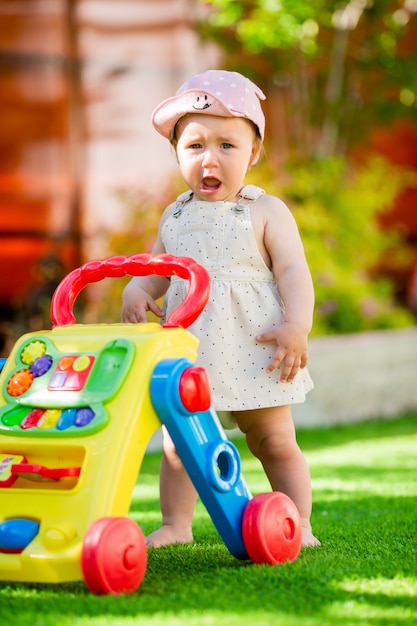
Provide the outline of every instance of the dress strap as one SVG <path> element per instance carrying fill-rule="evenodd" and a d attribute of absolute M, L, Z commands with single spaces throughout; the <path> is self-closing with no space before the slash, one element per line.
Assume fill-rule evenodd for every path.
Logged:
<path fill-rule="evenodd" d="M 256 201 L 261 195 L 265 193 L 265 191 L 261 188 L 257 186 L 253 185 L 247 185 L 243 187 L 239 193 L 239 197 L 243 198 L 244 199 L 252 201 Z"/>
<path fill-rule="evenodd" d="M 245 185 L 241 190 L 238 195 L 240 199 L 248 201 L 249 202 L 239 202 L 235 205 L 234 210 L 237 214 L 243 214 L 247 209 L 248 203 L 256 201 L 261 195 L 265 193 L 264 190 L 254 185 Z"/>
<path fill-rule="evenodd" d="M 192 198 L 193 194 L 192 190 L 188 190 L 179 195 L 176 199 L 176 207 L 172 214 L 175 218 L 179 217 L 185 204 Z"/>
<path fill-rule="evenodd" d="M 194 193 L 190 190 L 187 190 L 179 195 L 176 199 L 176 203 L 179 204 L 184 204 L 190 200 L 193 194 Z"/>

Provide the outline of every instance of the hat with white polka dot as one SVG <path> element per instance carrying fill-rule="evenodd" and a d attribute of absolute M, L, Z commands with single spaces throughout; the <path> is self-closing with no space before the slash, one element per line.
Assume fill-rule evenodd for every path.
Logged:
<path fill-rule="evenodd" d="M 184 116 L 188 114 L 202 114 L 225 117 L 243 117 L 253 122 L 258 129 L 262 140 L 264 139 L 265 119 L 261 106 L 260 101 L 265 99 L 265 95 L 260 88 L 247 78 L 237 72 L 221 70 L 209 70 L 192 77 L 178 89 L 175 96 L 165 100 L 157 106 L 152 115 L 152 122 L 157 131 L 166 138 L 172 139 L 176 123 Z"/>

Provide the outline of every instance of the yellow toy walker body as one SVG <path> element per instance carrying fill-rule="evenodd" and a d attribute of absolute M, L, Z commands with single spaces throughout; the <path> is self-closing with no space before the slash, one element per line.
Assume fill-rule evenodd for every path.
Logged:
<path fill-rule="evenodd" d="M 90 262 L 68 275 L 58 286 L 50 307 L 54 329 L 26 334 L 17 341 L 0 374 L 0 580 L 55 583 L 84 580 L 94 593 L 134 592 L 146 574 L 147 554 L 144 536 L 138 525 L 128 517 L 131 496 L 150 437 L 164 423 L 190 476 L 229 550 L 238 558 L 273 563 L 297 558 L 301 543 L 301 528 L 294 504 L 282 494 L 266 494 L 252 498 L 240 473 L 240 459 L 236 448 L 228 441 L 214 411 L 210 408 L 210 386 L 205 370 L 196 366 L 198 340 L 185 329 L 196 319 L 208 300 L 210 284 L 206 270 L 187 257 L 136 255 Z M 126 275 L 143 275 L 151 273 L 167 276 L 175 274 L 191 282 L 183 304 L 162 324 L 77 325 L 71 309 L 78 292 L 89 282 Z M 273 534 L 263 525 L 267 513 L 271 514 Z"/>

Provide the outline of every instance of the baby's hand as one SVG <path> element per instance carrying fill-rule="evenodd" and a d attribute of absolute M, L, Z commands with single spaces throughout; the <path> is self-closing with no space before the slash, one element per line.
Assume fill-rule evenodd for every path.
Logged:
<path fill-rule="evenodd" d="M 164 313 L 156 302 L 148 293 L 141 289 L 136 291 L 134 298 L 131 293 L 130 295 L 123 294 L 122 315 L 122 321 L 129 323 L 145 323 L 148 321 L 147 316 L 147 312 L 150 311 L 160 318 L 164 317 Z"/>
<path fill-rule="evenodd" d="M 281 371 L 280 382 L 292 382 L 299 370 L 304 368 L 307 364 L 308 356 L 307 340 L 308 334 L 301 325 L 289 322 L 285 322 L 273 329 L 256 337 L 259 342 L 266 342 L 275 341 L 277 348 L 271 360 L 266 369 L 269 374 L 281 365 Z"/>

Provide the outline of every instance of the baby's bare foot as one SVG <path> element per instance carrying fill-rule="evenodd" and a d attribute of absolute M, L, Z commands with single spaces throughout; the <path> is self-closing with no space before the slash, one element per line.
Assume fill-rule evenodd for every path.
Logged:
<path fill-rule="evenodd" d="M 165 524 L 163 526 L 146 537 L 146 543 L 147 547 L 152 547 L 157 548 L 170 545 L 177 543 L 183 543 L 181 544 L 191 543 L 193 539 L 191 528 L 185 528 L 183 527 L 179 528 L 173 525 Z"/>
<path fill-rule="evenodd" d="M 313 535 L 310 529 L 302 527 L 302 547 L 317 547 L 321 546 L 321 542 Z"/>

